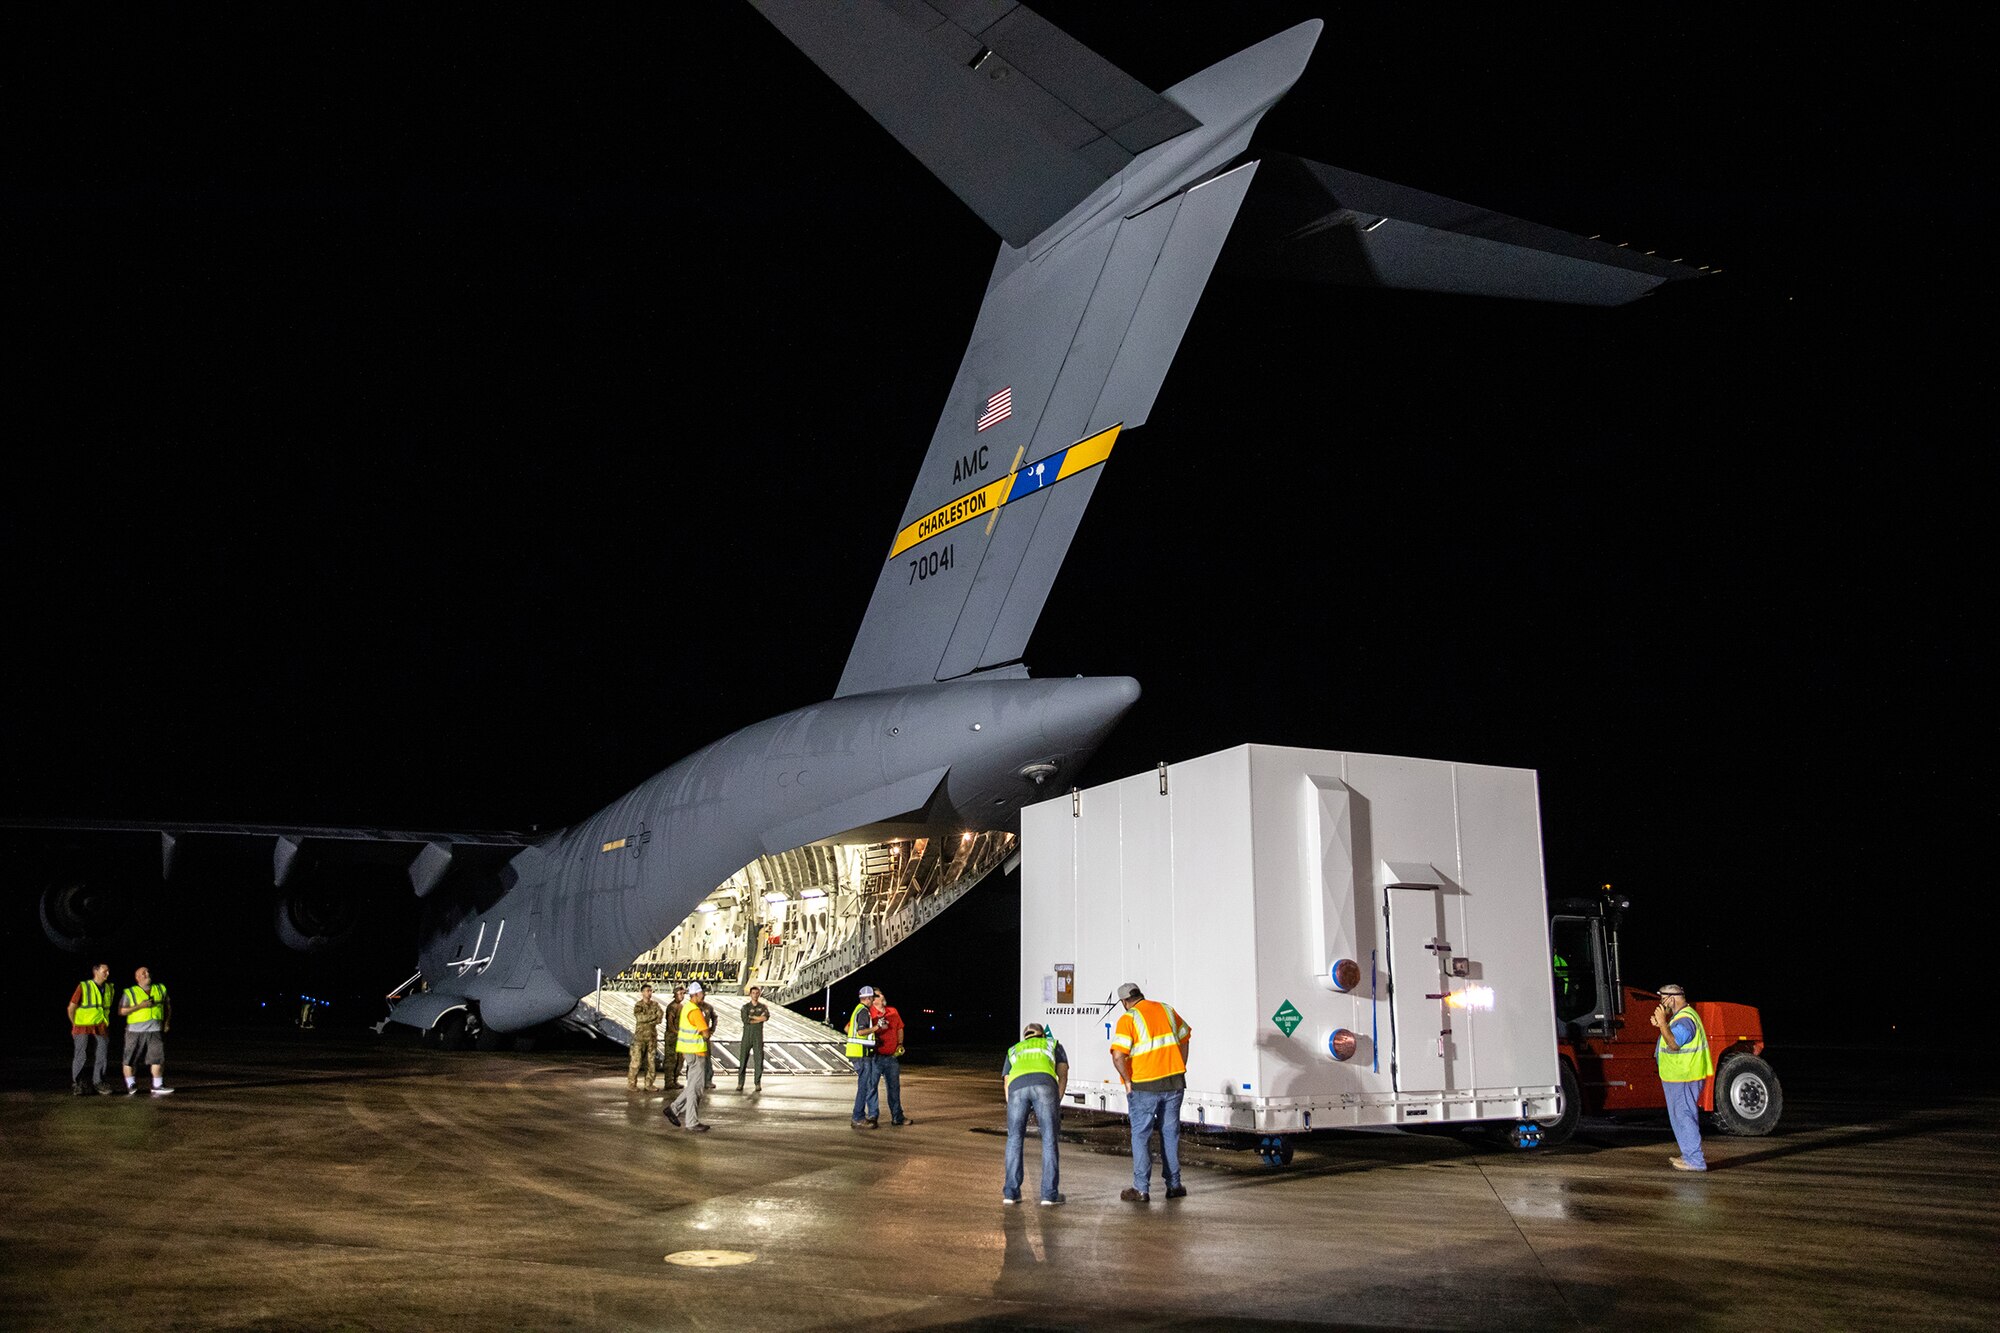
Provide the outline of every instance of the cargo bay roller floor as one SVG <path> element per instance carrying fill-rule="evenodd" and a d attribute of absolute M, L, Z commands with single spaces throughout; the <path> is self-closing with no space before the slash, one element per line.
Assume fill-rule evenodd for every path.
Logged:
<path fill-rule="evenodd" d="M 1823 1076 L 1788 1070 L 1788 1121 L 1770 1140 L 1711 1140 L 1716 1170 L 1701 1178 L 1670 1172 L 1664 1125 L 1586 1125 L 1576 1144 L 1542 1155 L 1508 1155 L 1447 1139 L 1349 1133 L 1310 1140 L 1287 1171 L 1263 1168 L 1253 1152 L 1191 1148 L 1187 1200 L 1139 1207 L 1116 1200 L 1129 1177 L 1115 1126 L 1079 1130 L 1063 1144 L 1065 1207 L 1002 1207 L 999 1081 L 985 1061 L 913 1067 L 904 1077 L 911 1127 L 853 1132 L 844 1079 L 772 1076 L 760 1098 L 715 1097 L 707 1136 L 672 1131 L 654 1098 L 627 1098 L 623 1060 L 594 1052 L 437 1054 L 359 1040 L 175 1035 L 174 1097 L 72 1099 L 61 1086 L 66 1067 L 10 1052 L 0 1102 L 9 1206 L 0 1215 L 0 1323 L 10 1327 L 691 1329 L 1188 1328 L 1318 1325 L 1392 1328 L 1985 1327 L 2000 1293 L 1991 1258 L 2000 1250 L 2000 1095 L 1946 1079 L 1881 1075 L 1866 1089 L 1835 1073 L 1878 1062 L 1822 1055 Z"/>

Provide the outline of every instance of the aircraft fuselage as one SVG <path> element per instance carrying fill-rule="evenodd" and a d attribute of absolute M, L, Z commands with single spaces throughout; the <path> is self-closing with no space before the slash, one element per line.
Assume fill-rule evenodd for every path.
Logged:
<path fill-rule="evenodd" d="M 1137 681 L 1118 677 L 1052 680 L 985 678 L 855 695 L 801 708 L 735 732 L 672 765 L 584 821 L 516 854 L 502 874 L 497 896 L 484 905 L 462 890 L 428 901 L 419 962 L 430 989 L 399 1004 L 396 1019 L 425 1028 L 445 1011 L 474 1002 L 484 1025 L 506 1032 L 562 1016 L 596 987 L 599 971 L 612 974 L 659 941 L 717 885 L 752 859 L 888 821 L 908 819 L 933 827 L 976 832 L 1010 825 L 1022 806 L 1049 794 L 1046 783 L 1074 772 L 1139 696 Z"/>

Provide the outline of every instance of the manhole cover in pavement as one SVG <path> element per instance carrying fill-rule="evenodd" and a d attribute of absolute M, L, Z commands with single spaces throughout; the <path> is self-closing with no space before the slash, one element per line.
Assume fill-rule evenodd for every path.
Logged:
<path fill-rule="evenodd" d="M 727 1250 L 693 1250 L 672 1253 L 664 1256 L 665 1262 L 680 1266 L 706 1268 L 733 1266 L 755 1262 L 756 1255 L 750 1252 Z"/>

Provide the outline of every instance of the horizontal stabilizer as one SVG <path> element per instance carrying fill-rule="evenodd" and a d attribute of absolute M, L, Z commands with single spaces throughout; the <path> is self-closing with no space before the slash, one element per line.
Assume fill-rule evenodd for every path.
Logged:
<path fill-rule="evenodd" d="M 1695 268 L 1316 162 L 1289 156 L 1267 157 L 1241 227 L 1247 264 L 1288 277 L 1351 285 L 1595 305 L 1617 305 L 1636 299 L 1667 281 L 1698 276 Z"/>
<path fill-rule="evenodd" d="M 750 0 L 760 12 L 1010 245 L 1022 246 L 1060 219 L 1140 153 L 1197 126 L 1196 120 L 1014 0 Z"/>

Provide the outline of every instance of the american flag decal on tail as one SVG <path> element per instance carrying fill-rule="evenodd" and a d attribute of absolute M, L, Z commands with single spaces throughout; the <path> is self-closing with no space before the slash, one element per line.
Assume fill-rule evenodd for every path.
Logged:
<path fill-rule="evenodd" d="M 1011 416 L 1012 408 L 1012 390 L 1009 386 L 990 396 L 983 411 L 977 419 L 976 432 L 981 432 Z"/>

